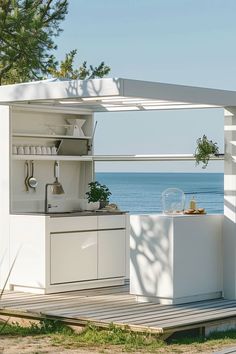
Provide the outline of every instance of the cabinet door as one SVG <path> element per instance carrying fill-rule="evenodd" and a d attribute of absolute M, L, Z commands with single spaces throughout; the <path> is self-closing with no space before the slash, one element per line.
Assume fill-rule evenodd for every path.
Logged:
<path fill-rule="evenodd" d="M 125 230 L 105 230 L 103 231 L 98 231 L 98 278 L 105 278 L 120 277 L 125 276 Z"/>
<path fill-rule="evenodd" d="M 83 281 L 97 279 L 97 232 L 77 232 L 73 233 L 65 233 L 51 234 L 51 284 L 70 282 Z"/>

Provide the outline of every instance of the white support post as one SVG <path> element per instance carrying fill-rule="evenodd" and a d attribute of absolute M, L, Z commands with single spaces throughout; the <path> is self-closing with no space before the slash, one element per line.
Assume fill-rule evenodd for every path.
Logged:
<path fill-rule="evenodd" d="M 2 106 L 0 109 L 0 118 L 1 122 L 0 137 L 0 153 L 1 157 L 0 161 L 1 165 L 0 169 L 1 173 L 0 184 L 0 289 L 3 289 L 5 283 L 7 279 L 9 272 L 9 260 L 10 252 L 9 248 L 10 218 L 9 213 L 10 185 L 9 172 L 10 166 L 9 135 L 9 106 Z"/>
<path fill-rule="evenodd" d="M 236 160 L 234 159 L 236 156 L 236 107 L 229 107 L 225 112 L 225 122 L 224 126 L 225 134 L 225 152 L 224 175 L 224 215 L 223 238 L 223 253 L 224 265 L 223 269 L 224 297 L 227 299 L 236 299 Z"/>

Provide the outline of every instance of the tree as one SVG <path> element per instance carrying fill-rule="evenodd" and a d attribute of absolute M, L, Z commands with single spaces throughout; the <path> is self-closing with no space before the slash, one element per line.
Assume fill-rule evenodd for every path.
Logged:
<path fill-rule="evenodd" d="M 69 53 L 61 63 L 59 68 L 57 68 L 58 64 L 53 53 L 57 48 L 54 39 L 61 33 L 60 23 L 63 21 L 68 10 L 68 0 L 0 0 L 0 84 L 8 84 L 42 79 L 50 75 L 60 78 L 77 79 L 81 79 L 99 77 L 105 76 L 111 69 L 102 62 L 98 67 L 88 66 L 85 61 L 78 70 L 73 69 L 74 58 L 77 51 L 73 50 Z"/>
<path fill-rule="evenodd" d="M 75 56 L 77 54 L 77 50 L 73 50 L 66 54 L 65 59 L 60 62 L 60 66 L 57 68 L 52 67 L 49 71 L 53 77 L 59 78 L 59 79 L 63 78 L 70 79 L 82 79 L 80 80 L 88 79 L 92 79 L 97 77 L 101 78 L 107 75 L 110 71 L 110 67 L 108 67 L 103 61 L 98 67 L 94 67 L 90 64 L 88 69 L 87 64 L 86 60 L 83 63 L 78 69 L 73 69 Z"/>
<path fill-rule="evenodd" d="M 51 52 L 57 48 L 53 40 L 53 38 L 59 35 L 62 30 L 59 25 L 64 19 L 68 9 L 68 0 L 0 0 L 0 84 L 19 82 L 38 79 L 48 72 L 48 68 L 56 66 L 56 61 L 54 56 Z"/>

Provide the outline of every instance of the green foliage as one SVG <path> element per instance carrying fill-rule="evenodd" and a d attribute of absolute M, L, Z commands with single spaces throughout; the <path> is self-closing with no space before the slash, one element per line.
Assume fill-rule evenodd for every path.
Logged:
<path fill-rule="evenodd" d="M 145 349 L 145 351 L 150 351 L 153 353 L 155 349 L 162 347 L 165 345 L 159 336 L 155 336 L 148 333 L 141 333 L 133 332 L 127 327 L 126 329 L 122 329 L 118 327 L 111 324 L 108 329 L 99 329 L 95 326 L 90 324 L 85 327 L 83 331 L 79 334 L 73 334 L 70 336 L 63 337 L 58 335 L 54 336 L 53 339 L 55 345 L 62 345 L 62 344 L 68 348 L 75 348 L 83 346 L 99 346 L 100 348 L 104 345 L 121 346 L 128 350 Z"/>
<path fill-rule="evenodd" d="M 56 67 L 56 61 L 54 55 L 50 53 L 57 48 L 53 39 L 62 31 L 59 25 L 64 20 L 68 7 L 68 0 L 0 0 L 0 84 L 5 84 L 28 81 L 42 78 L 42 76 L 48 73 L 48 67 Z"/>
<path fill-rule="evenodd" d="M 73 50 L 66 54 L 65 59 L 61 61 L 59 66 L 55 68 L 56 67 L 50 67 L 49 72 L 53 77 L 61 79 L 70 79 L 74 80 L 78 79 L 83 80 L 88 79 L 101 78 L 107 75 L 110 71 L 110 67 L 108 67 L 103 61 L 98 67 L 94 67 L 90 64 L 87 68 L 87 62 L 85 61 L 77 68 L 79 69 L 74 69 L 74 63 L 75 57 L 77 53 L 77 50 Z"/>
<path fill-rule="evenodd" d="M 103 62 L 96 67 L 88 66 L 86 61 L 76 69 L 73 68 L 75 56 L 78 50 L 73 50 L 66 55 L 64 60 L 62 60 L 59 66 L 53 54 L 57 47 L 53 40 L 61 33 L 60 23 L 64 20 L 67 13 L 69 0 L 0 0 L 0 84 L 9 84 L 42 79 L 50 75 L 60 79 L 92 79 L 97 77 L 101 78 L 105 76 L 110 72 L 110 68 Z"/>
<path fill-rule="evenodd" d="M 98 181 L 93 181 L 95 182 L 91 182 L 87 185 L 89 186 L 89 191 L 85 193 L 89 202 L 93 202 L 102 201 L 109 202 L 109 196 L 112 194 L 107 186 L 105 185 L 100 184 Z"/>
<path fill-rule="evenodd" d="M 42 319 L 37 323 L 31 323 L 31 325 L 27 327 L 24 327 L 20 325 L 20 324 L 16 322 L 12 324 L 6 324 L 0 332 L 0 336 L 3 335 L 15 335 L 13 336 L 20 335 L 22 336 L 37 335 L 56 333 L 60 333 L 67 334 L 67 335 L 73 333 L 72 329 L 71 329 L 63 324 L 62 322 L 55 320 L 46 319 Z"/>
<path fill-rule="evenodd" d="M 145 353 L 178 353 L 215 352 L 219 348 L 223 349 L 224 346 L 235 345 L 236 335 L 236 331 L 232 330 L 221 332 L 213 333 L 208 337 L 196 335 L 180 336 L 171 338 L 166 342 L 158 335 L 151 334 L 148 332 L 141 333 L 133 332 L 128 327 L 123 329 L 112 324 L 106 329 L 98 328 L 92 324 L 88 324 L 80 333 L 75 332 L 69 327 L 57 321 L 45 319 L 36 324 L 32 324 L 28 327 L 23 327 L 16 323 L 5 326 L 4 332 L 0 333 L 0 339 L 4 334 L 4 337 L 8 336 L 20 338 L 27 336 L 33 336 L 40 339 L 45 337 L 50 338 L 51 345 L 55 347 L 59 346 L 63 348 L 74 349 L 85 347 L 90 350 L 89 352 L 97 351 L 102 352 L 121 352 L 125 351 Z"/>
<path fill-rule="evenodd" d="M 197 139 L 197 145 L 194 156 L 196 160 L 196 164 L 198 165 L 201 161 L 203 164 L 202 168 L 204 169 L 207 167 L 210 157 L 219 153 L 219 149 L 217 145 L 217 143 L 215 143 L 211 140 L 208 140 L 207 136 L 205 135 L 203 135 L 203 137 Z"/>

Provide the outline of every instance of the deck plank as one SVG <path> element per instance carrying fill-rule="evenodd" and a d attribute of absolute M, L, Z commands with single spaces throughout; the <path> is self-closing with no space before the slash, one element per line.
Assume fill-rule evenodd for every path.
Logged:
<path fill-rule="evenodd" d="M 38 294 L 30 294 L 18 292 L 5 292 L 0 301 L 0 313 L 13 314 L 24 317 L 35 318 L 47 317 L 60 319 L 67 323 L 72 323 L 82 325 L 91 322 L 100 327 L 108 327 L 111 322 L 122 327 L 128 326 L 134 331 L 143 331 L 147 330 L 154 333 L 162 333 L 170 331 L 176 331 L 186 328 L 196 328 L 205 324 L 228 319 L 236 318 L 236 301 L 232 301 L 221 299 L 203 301 L 178 305 L 162 305 L 143 302 L 139 303 L 135 301 L 135 296 L 129 294 L 129 287 L 127 284 L 122 286 L 83 290 L 53 294 L 44 295 Z"/>

